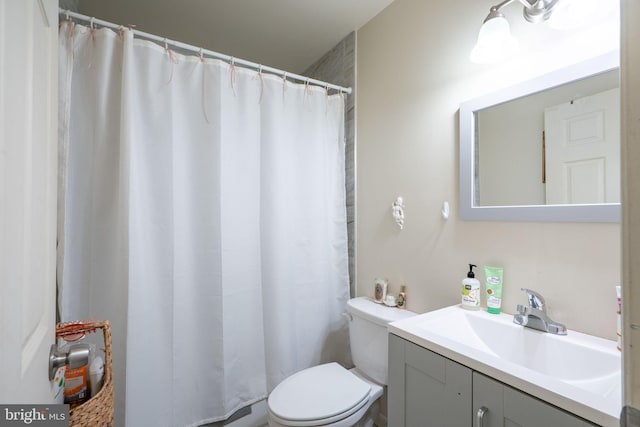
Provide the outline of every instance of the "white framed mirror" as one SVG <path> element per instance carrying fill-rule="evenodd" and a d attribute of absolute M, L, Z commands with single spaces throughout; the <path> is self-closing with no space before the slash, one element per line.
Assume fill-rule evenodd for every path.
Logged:
<path fill-rule="evenodd" d="M 619 52 L 613 52 L 462 103 L 459 111 L 460 129 L 460 214 L 462 220 L 493 221 L 599 222 L 620 222 L 620 149 Z"/>

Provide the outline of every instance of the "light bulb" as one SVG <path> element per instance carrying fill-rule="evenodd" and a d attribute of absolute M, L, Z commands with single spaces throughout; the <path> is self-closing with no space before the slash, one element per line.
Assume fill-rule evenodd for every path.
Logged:
<path fill-rule="evenodd" d="M 502 14 L 490 18 L 485 21 L 480 29 L 477 42 L 470 55 L 470 60 L 475 63 L 483 64 L 494 63 L 504 59 L 516 50 L 518 45 L 517 40 L 511 35 L 509 23 Z"/>

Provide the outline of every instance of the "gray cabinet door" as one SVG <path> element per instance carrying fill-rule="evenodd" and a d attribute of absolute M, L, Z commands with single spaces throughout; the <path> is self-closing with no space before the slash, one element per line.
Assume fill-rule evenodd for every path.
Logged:
<path fill-rule="evenodd" d="M 593 425 L 571 414 L 531 396 L 503 384 L 477 372 L 473 372 L 473 409 L 474 419 L 476 419 L 478 411 L 482 407 L 486 408 L 482 424 L 476 421 L 475 427 L 539 427 L 543 426 L 556 427 L 585 427 Z"/>
<path fill-rule="evenodd" d="M 389 341 L 388 425 L 395 427 L 470 427 L 472 423 L 472 373 L 470 369 L 394 335 L 390 334 Z"/>

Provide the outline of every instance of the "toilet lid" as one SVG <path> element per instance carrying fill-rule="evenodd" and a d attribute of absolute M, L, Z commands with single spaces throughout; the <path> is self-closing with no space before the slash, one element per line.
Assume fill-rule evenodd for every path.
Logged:
<path fill-rule="evenodd" d="M 273 390 L 268 399 L 268 406 L 272 414 L 283 420 L 303 422 L 295 425 L 304 425 L 304 421 L 322 420 L 333 418 L 339 419 L 347 417 L 358 410 L 368 401 L 368 397 L 371 387 L 366 382 L 354 375 L 337 363 L 328 363 L 303 370 L 286 379 Z"/>

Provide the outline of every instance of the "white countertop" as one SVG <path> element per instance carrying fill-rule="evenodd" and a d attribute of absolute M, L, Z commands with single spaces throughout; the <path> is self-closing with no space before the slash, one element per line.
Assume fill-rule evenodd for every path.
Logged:
<path fill-rule="evenodd" d="M 488 313 L 484 310 L 470 311 L 456 305 L 394 322 L 388 325 L 389 332 L 520 390 L 592 422 L 607 427 L 618 427 L 621 408 L 621 358 L 615 342 L 569 330 L 567 336 L 559 336 L 526 328 L 513 323 L 513 316 L 505 314 L 496 315 Z M 497 337 L 486 332 L 495 327 Z"/>

